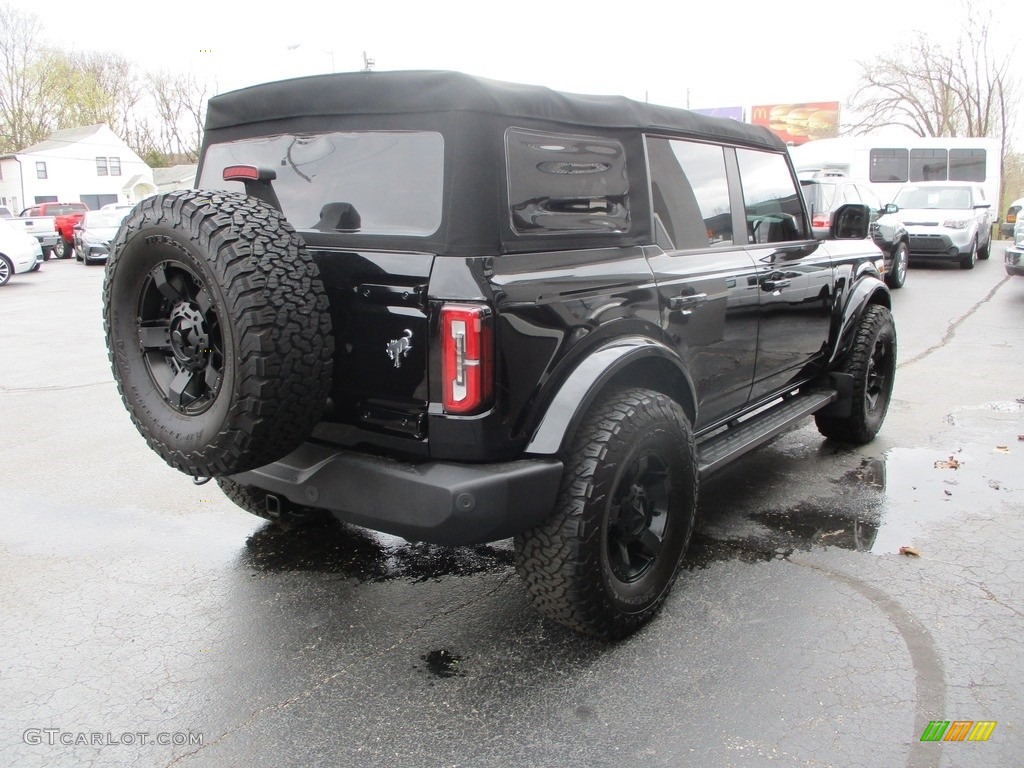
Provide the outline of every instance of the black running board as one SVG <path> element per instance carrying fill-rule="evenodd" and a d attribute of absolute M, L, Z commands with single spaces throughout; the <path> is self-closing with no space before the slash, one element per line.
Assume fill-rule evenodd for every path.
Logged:
<path fill-rule="evenodd" d="M 800 421 L 838 399 L 838 393 L 834 390 L 817 390 L 790 397 L 773 406 L 710 437 L 698 444 L 699 474 L 702 479 L 720 469 L 735 459 L 769 441 Z"/>

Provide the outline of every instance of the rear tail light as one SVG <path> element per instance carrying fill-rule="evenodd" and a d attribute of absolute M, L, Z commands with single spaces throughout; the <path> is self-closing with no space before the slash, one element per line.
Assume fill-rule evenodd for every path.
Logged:
<path fill-rule="evenodd" d="M 826 213 L 816 213 L 812 215 L 812 226 L 819 228 L 827 228 L 831 225 L 829 213 L 825 212 Z"/>
<path fill-rule="evenodd" d="M 493 368 L 492 355 L 493 337 L 491 313 L 487 307 L 480 305 L 458 304 L 447 304 L 441 308 L 440 319 L 442 362 L 443 409 L 448 414 L 467 414 L 479 412 L 489 407 L 493 397 Z"/>

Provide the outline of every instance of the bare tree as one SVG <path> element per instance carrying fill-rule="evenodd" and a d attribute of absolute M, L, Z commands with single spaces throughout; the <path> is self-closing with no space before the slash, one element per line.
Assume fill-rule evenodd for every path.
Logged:
<path fill-rule="evenodd" d="M 1013 99 L 1019 87 L 1010 56 L 997 54 L 993 49 L 990 32 L 993 22 L 990 14 L 983 16 L 968 3 L 963 8 L 966 15 L 960 36 L 951 49 L 920 34 L 901 52 L 869 62 L 859 62 L 860 72 L 858 87 L 848 106 L 862 117 L 849 128 L 855 133 L 862 133 L 885 126 L 902 126 L 921 136 L 1006 136 L 1010 131 L 1015 113 Z"/>
<path fill-rule="evenodd" d="M 159 72 L 150 74 L 148 78 L 148 92 L 153 100 L 158 121 L 156 136 L 160 151 L 167 155 L 175 156 L 187 162 L 196 162 L 201 142 L 208 90 L 206 84 L 190 74 Z"/>
<path fill-rule="evenodd" d="M 57 115 L 61 102 L 62 87 L 52 65 L 57 52 L 44 47 L 41 41 L 42 25 L 37 15 L 22 12 L 5 3 L 0 6 L 0 152 L 12 152 L 45 139 L 57 126 Z"/>

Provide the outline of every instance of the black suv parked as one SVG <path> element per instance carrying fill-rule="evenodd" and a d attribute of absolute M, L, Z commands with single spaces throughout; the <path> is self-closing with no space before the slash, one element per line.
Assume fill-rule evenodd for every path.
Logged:
<path fill-rule="evenodd" d="M 144 199 L 128 216 L 113 245 L 105 282 L 105 323 L 112 366 L 127 409 L 149 443 L 169 464 L 194 477 L 215 477 L 228 496 L 255 514 L 276 517 L 326 509 L 343 521 L 426 542 L 466 546 L 515 536 L 516 565 L 540 611 L 561 623 L 596 636 L 622 637 L 655 614 L 672 585 L 693 529 L 699 479 L 811 414 L 825 436 L 858 444 L 871 440 L 883 421 L 894 380 L 896 336 L 863 205 L 837 211 L 828 243 L 811 238 L 805 205 L 784 145 L 764 129 L 613 97 L 581 96 L 439 72 L 335 74 L 267 84 L 215 97 L 210 103 L 197 189 Z"/>

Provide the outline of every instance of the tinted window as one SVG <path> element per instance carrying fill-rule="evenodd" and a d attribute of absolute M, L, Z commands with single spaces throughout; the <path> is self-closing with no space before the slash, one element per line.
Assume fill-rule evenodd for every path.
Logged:
<path fill-rule="evenodd" d="M 606 138 L 537 132 L 510 128 L 506 133 L 508 188 L 512 228 L 518 234 L 586 233 L 622 233 L 630 231 L 629 190 L 624 148 L 618 141 Z"/>
<path fill-rule="evenodd" d="M 737 149 L 737 156 L 741 178 L 749 242 L 765 243 L 805 239 L 803 212 L 797 188 L 784 155 L 745 149 Z"/>
<path fill-rule="evenodd" d="M 650 167 L 656 239 L 667 250 L 704 247 L 710 245 L 729 244 L 733 242 L 732 218 L 723 147 L 680 140 L 648 138 L 648 156 Z"/>
<path fill-rule="evenodd" d="M 433 234 L 441 224 L 444 174 L 444 140 L 437 132 L 368 132 L 280 135 L 213 145 L 208 147 L 198 187 L 244 192 L 243 183 L 223 180 L 224 167 L 239 164 L 272 168 L 277 174 L 273 184 L 286 217 L 297 228 L 379 235 L 424 236 Z"/>
<path fill-rule="evenodd" d="M 986 180 L 986 149 L 950 149 L 949 154 L 949 181 L 965 181 L 982 182 Z"/>
<path fill-rule="evenodd" d="M 909 171 L 910 181 L 947 181 L 947 153 L 945 149 L 911 149 L 909 157 Z"/>
<path fill-rule="evenodd" d="M 909 153 L 908 149 L 892 148 L 870 149 L 869 160 L 869 181 L 874 182 L 905 182 L 909 180 Z"/>

